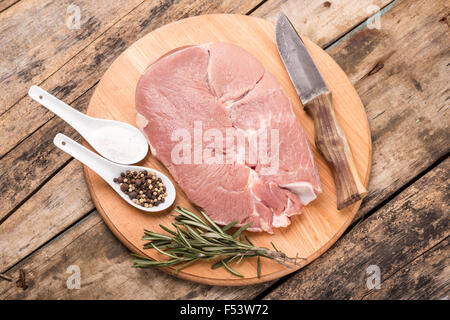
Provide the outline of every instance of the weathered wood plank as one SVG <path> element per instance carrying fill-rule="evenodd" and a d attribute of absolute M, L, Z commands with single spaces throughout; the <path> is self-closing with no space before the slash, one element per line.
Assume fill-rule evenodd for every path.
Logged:
<path fill-rule="evenodd" d="M 159 270 L 132 269 L 130 261 L 131 257 L 129 251 L 122 245 L 107 228 L 97 213 L 93 213 L 83 221 L 72 228 L 61 237 L 44 247 L 31 257 L 21 262 L 5 274 L 16 280 L 21 269 L 25 270 L 28 287 L 25 291 L 16 287 L 15 282 L 0 281 L 0 299 L 121 299 L 249 299 L 261 292 L 268 284 L 243 287 L 222 287 L 201 285 L 178 279 Z M 81 288 L 77 290 L 69 290 L 65 284 L 70 274 L 66 273 L 67 268 L 72 265 L 79 266 L 81 273 Z"/>
<path fill-rule="evenodd" d="M 399 299 L 432 300 L 443 299 L 448 300 L 450 292 L 450 272 L 449 241 L 448 238 L 440 243 L 406 266 L 389 278 L 382 282 L 379 290 L 371 290 L 363 299 L 389 299 L 394 300 Z"/>
<path fill-rule="evenodd" d="M 382 51 L 383 47 L 387 46 L 388 41 L 384 43 L 384 45 L 378 41 L 378 46 L 375 46 L 372 51 L 367 52 L 367 56 L 370 58 L 365 57 L 369 63 L 368 62 L 366 66 L 363 62 L 358 63 L 358 68 L 354 70 L 354 72 L 350 75 L 353 75 L 352 79 L 356 80 L 355 81 L 365 77 L 370 69 L 372 69 L 376 66 L 376 62 L 378 62 L 377 57 L 382 56 Z M 428 85 L 425 92 L 422 97 L 424 102 L 424 105 L 433 103 L 433 95 L 440 90 L 439 87 L 434 92 L 432 86 Z M 424 35 L 425 40 L 423 41 L 434 42 L 439 42 L 440 35 L 442 32 L 438 32 L 436 37 L 433 37 L 429 35 L 432 33 Z M 422 68 L 427 69 L 428 67 L 432 62 L 433 61 L 429 61 L 430 57 L 433 57 L 433 52 L 431 52 L 428 58 L 424 57 L 425 64 Z M 408 99 L 401 99 L 398 103 L 398 105 L 404 104 L 406 108 L 402 109 L 397 110 L 400 114 L 405 110 L 407 110 L 406 106 L 407 106 Z M 359 52 L 360 58 L 364 59 L 363 54 L 364 45 L 361 44 L 355 47 L 361 52 Z M 438 74 L 436 78 L 437 78 L 438 83 L 440 83 L 445 80 L 444 74 Z M 27 148 L 29 149 L 33 149 L 34 147 L 33 143 L 28 143 L 22 150 L 24 153 Z M 389 174 L 394 174 L 395 176 L 395 171 L 399 168 L 395 167 L 390 169 L 389 168 L 385 168 L 385 170 L 389 170 Z M 383 141 L 379 141 L 380 145 L 383 143 L 389 143 L 386 141 L 390 141 L 388 136 L 386 136 L 384 142 Z M 389 101 L 389 95 L 392 92 L 389 92 L 389 94 L 386 94 L 384 99 L 382 100 L 385 101 Z M 350 62 L 353 58 L 352 55 L 351 57 L 347 51 L 347 55 Z M 433 21 L 434 16 L 422 20 L 426 20 Z M 57 132 L 53 132 L 47 139 L 52 139 L 53 135 Z M 46 178 L 44 177 L 37 185 L 40 185 Z M 420 165 L 420 161 L 422 161 L 422 159 L 415 159 L 415 161 L 419 161 L 419 165 Z M 74 94 L 71 98 L 75 99 L 77 95 Z M 355 42 L 354 39 L 349 39 L 349 41 Z M 384 163 L 378 163 L 377 166 L 380 166 Z M 358 55 L 358 53 L 354 53 L 356 58 Z M 81 105 L 77 103 L 77 107 L 81 107 Z M 432 152 L 430 152 L 430 156 L 434 156 Z M 344 68 L 349 68 L 349 64 Z M 411 144 L 414 144 L 415 141 L 412 141 Z M 386 19 L 385 18 L 384 16 L 382 22 Z M 335 48 L 333 48 L 333 50 L 337 48 L 340 47 L 338 46 Z M 342 61 L 340 61 L 341 65 L 343 65 Z M 380 171 L 384 167 L 380 167 Z M 428 27 L 430 26 L 426 24 L 427 28 Z M 349 50 L 349 47 L 345 48 Z M 425 52 L 425 55 L 429 54 Z M 403 155 L 404 158 L 407 155 Z M 399 129 L 404 129 L 403 127 Z M 406 131 L 403 131 L 403 135 L 404 133 Z M 67 201 L 72 201 L 68 199 Z M 341 44 L 341 45 L 345 43 L 345 42 Z M 346 55 L 342 55 L 343 57 Z M 38 141 L 41 139 L 37 139 Z M 374 75 L 373 73 L 371 76 Z M 64 163 L 65 161 L 61 162 Z M 421 62 L 423 62 L 422 59 Z M 398 99 L 398 97 L 395 98 Z M 37 162 L 34 163 L 37 164 Z M 57 190 L 54 191 L 57 192 Z M 55 84 L 57 83 L 56 81 Z M 429 139 L 432 140 L 434 139 Z M 404 161 L 406 160 L 401 160 Z M 54 170 L 56 171 L 57 169 Z"/>
<path fill-rule="evenodd" d="M 15 4 L 21 0 L 3 0 L 1 1 L 0 2 L 0 12 L 1 12 Z"/>
<path fill-rule="evenodd" d="M 366 27 L 356 32 L 329 50 L 330 55 L 343 67 L 359 93 L 366 108 L 372 132 L 373 144 L 373 163 L 368 196 L 363 203 L 356 219 L 361 217 L 437 160 L 449 152 L 448 141 L 450 137 L 447 122 L 441 120 L 448 117 L 448 104 L 449 94 L 447 82 L 449 50 L 448 44 L 449 26 L 446 22 L 450 10 L 447 1 L 398 1 L 393 8 L 380 18 L 381 29 L 371 29 Z M 276 12 L 264 12 L 279 5 L 290 17 L 299 31 L 311 29 L 315 33 L 316 24 L 307 25 L 311 19 L 312 12 L 327 12 L 335 7 L 345 15 L 353 10 L 339 7 L 340 2 L 329 1 L 332 5 L 323 7 L 323 3 L 317 3 L 306 10 L 294 10 L 297 6 L 297 1 L 276 0 L 262 5 L 255 13 L 271 19 L 276 19 Z M 335 24 L 325 19 L 323 29 L 332 28 Z M 360 12 L 364 11 L 362 7 L 354 5 Z M 317 19 L 321 19 L 323 14 L 319 14 Z M 383 4 L 374 3 L 382 8 Z M 325 39 L 324 43 L 331 42 Z"/>
<path fill-rule="evenodd" d="M 448 112 L 446 105 L 446 57 L 449 51 L 443 40 L 448 32 L 448 26 L 439 21 L 445 10 L 445 6 L 438 2 L 426 3 L 416 3 L 414 8 L 408 9 L 409 3 L 401 2 L 382 18 L 383 30 L 364 29 L 334 48 L 330 52 L 346 70 L 355 81 L 361 79 L 356 85 L 366 106 L 373 133 L 374 147 L 374 158 L 368 199 L 360 210 L 359 217 L 368 211 L 440 157 L 448 152 L 448 132 L 445 128 L 445 122 L 440 121 L 442 114 Z M 419 77 L 423 84 L 422 91 L 417 93 L 415 82 L 411 80 L 410 70 L 420 68 L 424 70 Z M 46 176 L 31 176 L 27 181 L 29 185 L 40 185 L 31 179 L 43 180 Z M 11 189 L 17 189 L 26 197 L 32 190 L 23 189 L 19 183 Z M 90 55 L 80 54 L 80 65 L 89 60 Z M 22 123 L 19 118 L 11 123 L 16 123 L 16 130 L 22 130 Z M 416 50 L 405 50 L 406 43 L 421 50 L 419 55 Z M 23 111 L 30 116 L 33 111 L 24 106 Z M 20 155 L 19 147 L 10 158 L 13 163 L 14 154 Z M 380 69 L 379 65 L 380 61 L 384 61 L 386 67 Z M 27 149 L 33 148 L 33 144 L 27 144 Z M 393 41 L 404 37 L 405 41 Z M 35 113 L 33 118 L 42 118 Z M 2 141 L 9 141 L 9 137 L 5 137 Z M 9 132 L 5 127 L 1 132 Z M 5 159 L 1 159 L 0 164 L 4 164 Z M 44 112 L 42 107 L 35 108 Z M 390 53 L 387 61 L 386 52 Z M 45 139 L 52 139 L 53 134 Z M 17 196 L 17 203 L 22 200 Z M 379 72 L 368 72 L 372 69 Z M 87 73 L 80 72 L 84 77 Z M 412 18 L 415 23 L 409 23 Z M 39 131 L 45 129 L 45 124 Z M 54 86 L 59 82 L 55 80 Z M 402 19 L 402 14 L 407 16 Z"/>
<path fill-rule="evenodd" d="M 280 11 L 284 12 L 293 23 L 298 32 L 311 38 L 319 45 L 323 47 L 327 46 L 365 20 L 370 16 L 393 1 L 394 0 L 340 0 L 320 1 L 298 0 L 268 0 L 252 14 L 275 22 Z"/>
<path fill-rule="evenodd" d="M 347 40 L 332 48 L 329 52 L 356 83 L 356 88 L 361 97 L 366 109 L 372 133 L 373 145 L 373 162 L 368 195 L 359 211 L 358 218 L 366 213 L 437 160 L 449 152 L 450 131 L 448 129 L 449 107 L 448 101 L 449 97 L 448 80 L 450 49 L 448 44 L 449 26 L 441 21 L 450 11 L 448 1 L 399 1 L 380 19 L 381 29 L 372 29 L 366 28 L 354 34 Z"/>
<path fill-rule="evenodd" d="M 44 81 L 42 85 L 45 89 L 51 92 L 59 98 L 71 103 L 74 99 L 96 83 L 109 65 L 126 47 L 143 35 L 160 25 L 190 15 L 214 12 L 223 12 L 244 13 L 251 5 L 255 5 L 260 1 L 225 1 L 219 6 L 220 1 L 214 1 L 202 6 L 197 2 L 189 6 L 185 2 L 162 6 L 158 6 L 152 3 L 145 3 L 137 8 L 112 28 L 106 32 L 93 43 L 83 50 L 75 57 Z M 28 97 L 24 97 L 16 105 L 0 116 L 0 130 L 6 133 L 5 138 L 0 141 L 0 157 L 49 120 L 53 115 L 33 102 Z M 342 16 L 338 9 L 342 9 L 346 6 L 342 4 L 330 7 L 328 11 L 321 13 L 319 21 L 334 21 L 332 30 L 318 28 L 306 34 L 316 42 L 325 37 L 335 38 L 346 32 L 353 26 L 359 23 L 363 16 L 367 17 L 371 13 L 363 11 L 359 1 L 347 0 L 349 7 L 360 8 L 359 12 L 366 12 L 362 15 L 358 14 L 352 19 L 350 13 Z M 304 10 L 309 12 L 309 7 L 315 8 L 317 4 L 304 2 Z M 254 14 L 269 16 L 269 12 L 265 9 L 262 13 L 257 10 Z M 387 0 L 377 0 L 380 5 L 384 4 Z M 149 12 L 153 15 L 153 19 L 148 20 Z M 27 127 L 23 128 L 22 122 L 27 122 Z M 344 12 L 350 12 L 347 8 Z M 198 5 L 198 9 L 193 5 Z M 275 12 L 279 11 L 275 8 Z"/>
<path fill-rule="evenodd" d="M 0 220 L 6 216 L 26 199 L 62 166 L 70 159 L 70 156 L 56 147 L 53 143 L 53 138 L 59 131 L 76 140 L 80 140 L 79 134 L 72 128 L 59 118 L 54 118 L 27 139 L 16 148 L 13 153 L 10 153 L 0 160 L 0 167 L 9 169 L 0 171 L 0 179 L 4 179 L 11 182 L 10 184 L 4 184 L 0 185 L 0 202 L 3 204 L 0 208 Z M 93 92 L 93 88 L 81 96 L 74 102 L 74 106 L 82 110 L 86 107 Z M 74 202 L 79 201 L 87 201 L 74 198 L 66 198 Z M 54 186 L 53 193 L 58 193 L 58 186 Z M 80 179 L 84 180 L 83 176 L 79 176 Z M 65 205 L 70 206 L 67 200 Z M 35 213 L 39 216 L 39 211 Z"/>
<path fill-rule="evenodd" d="M 381 273 L 381 280 L 388 279 L 406 265 L 449 236 L 450 232 L 448 214 L 450 187 L 447 182 L 447 178 L 450 172 L 450 158 L 422 177 L 393 200 L 355 228 L 336 243 L 334 247 L 308 266 L 300 271 L 269 294 L 265 299 L 359 299 L 370 293 L 367 284 L 367 268 L 372 265 L 379 266 Z"/>
<path fill-rule="evenodd" d="M 29 101 L 29 98 L 25 98 L 5 114 L 0 122 L 0 130 L 6 134 L 0 142 L 7 150 L 22 134 L 34 130 L 48 120 L 42 127 L 16 147 L 13 152 L 9 153 L 0 161 L 0 165 L 12 169 L 1 173 L 1 177 L 14 183 L 6 188 L 0 198 L 5 204 L 0 210 L 0 217 L 4 217 L 14 208 L 25 199 L 63 164 L 68 161 L 68 157 L 53 146 L 52 140 L 56 132 L 65 132 L 77 138 L 73 131 L 65 126 L 63 122 L 55 118 L 43 108 Z M 83 111 L 91 94 L 93 86 L 106 68 L 121 51 L 124 47 L 149 30 L 155 28 L 158 24 L 166 22 L 168 16 L 174 19 L 182 15 L 182 4 L 174 7 L 156 9 L 148 6 L 136 9 L 131 14 L 109 30 L 45 81 L 43 87 L 48 89 L 56 95 L 68 102 L 73 101 L 72 105 L 79 110 Z M 16 172 L 27 172 L 26 179 L 16 179 Z M 153 11 L 153 20 L 142 20 L 148 18 L 148 10 Z M 85 91 L 91 89 L 79 99 L 75 100 L 81 92 Z M 226 11 L 231 9 L 225 7 L 225 2 L 220 9 Z M 192 9 L 187 14 L 200 13 Z M 213 11 L 215 7 L 207 7 L 204 9 Z M 67 199 L 67 201 L 77 201 L 74 199 Z M 336 12 L 336 20 L 340 19 Z M 27 126 L 22 125 L 27 122 Z M 33 166 L 28 165 L 33 162 Z"/>
<path fill-rule="evenodd" d="M 433 114 L 433 123 L 426 124 L 425 128 L 416 124 L 414 114 L 409 114 L 404 123 L 392 129 L 395 131 L 375 137 L 375 145 L 372 181 L 377 181 L 377 187 L 371 186 L 368 191 L 375 190 L 384 193 L 384 197 L 410 179 L 446 150 L 446 146 L 442 147 L 443 139 L 442 134 L 433 136 L 434 129 L 429 131 L 432 136 L 416 134 L 407 136 L 415 140 L 405 142 L 405 138 L 401 139 L 405 132 L 413 133 L 418 130 L 427 130 L 436 124 L 437 114 Z M 64 163 L 69 159 L 64 155 L 55 150 L 51 141 L 56 131 L 67 130 L 62 123 L 55 119 L 45 125 L 33 135 L 0 161 L 0 166 L 12 168 L 7 172 L 3 172 L 3 178 L 13 182 L 0 198 L 5 205 L 0 212 L 0 216 L 3 216 L 32 193 L 35 188 L 40 185 Z M 339 46 L 333 49 L 333 53 L 355 78 L 361 77 L 366 66 L 361 61 L 352 72 L 349 64 L 345 65 L 344 58 L 348 57 L 349 61 L 360 61 L 367 59 L 370 66 L 374 65 L 377 58 L 393 40 L 383 41 L 381 36 L 372 41 L 364 41 L 355 44 L 355 36 L 341 44 L 343 53 L 338 50 Z M 408 98 L 401 92 L 395 96 L 395 100 L 389 96 L 394 94 L 393 90 L 384 90 L 381 83 L 380 96 L 375 98 L 380 99 L 390 114 L 395 112 L 399 115 L 410 112 L 408 101 L 413 100 L 418 108 L 421 105 L 432 105 L 443 95 L 441 86 L 445 79 L 445 73 L 440 73 L 435 79 L 439 85 L 435 86 L 427 85 L 426 90 L 420 97 Z M 422 10 L 423 15 L 420 19 L 416 17 L 417 25 L 424 25 L 421 20 L 428 20 L 434 23 L 426 25 L 431 31 L 424 30 L 420 32 L 424 44 L 436 42 L 441 39 L 443 31 L 434 25 L 443 24 L 434 18 L 439 17 L 439 9 L 434 16 L 429 17 L 429 12 L 435 9 Z M 431 57 L 438 56 L 436 52 L 429 50 L 435 50 L 439 53 L 439 45 L 424 51 L 421 62 L 424 69 L 434 68 L 442 62 L 436 64 L 424 53 L 428 52 Z M 392 145 L 398 150 L 403 151 L 397 157 L 397 162 L 393 163 L 390 156 L 385 153 L 378 155 L 377 149 Z M 385 126 L 389 124 L 389 119 L 374 116 L 371 120 L 372 126 Z M 87 105 L 87 101 L 90 94 L 86 94 L 83 99 L 76 102 L 74 106 L 81 110 Z M 15 172 L 26 170 L 28 174 L 25 180 L 19 178 L 16 183 Z M 417 150 L 413 153 L 409 152 L 415 145 L 424 146 L 425 142 L 429 143 L 426 149 Z M 383 24 L 389 24 L 392 19 L 389 12 L 382 20 Z M 407 157 L 407 154 L 427 154 L 424 158 Z M 372 46 L 373 51 L 368 51 L 364 44 L 368 42 L 377 44 Z M 414 171 L 405 173 L 407 167 L 412 163 L 416 166 Z M 369 210 L 373 202 L 363 205 L 362 213 Z M 362 39 L 373 33 L 362 30 Z M 386 87 L 396 86 L 388 81 L 390 77 L 385 75 L 387 83 Z M 373 109 L 367 111 L 374 113 L 378 106 L 371 104 Z M 397 141 L 392 139 L 392 134 L 401 138 Z M 402 76 L 408 73 L 408 69 L 402 69 Z M 388 103 L 394 104 L 394 110 L 390 110 Z M 377 75 L 373 74 L 361 80 L 363 81 Z M 81 60 L 88 60 L 88 56 L 82 56 Z M 36 148 L 37 142 L 41 142 L 41 147 Z M 397 22 L 399 13 L 394 13 Z M 396 63 L 389 67 L 396 69 Z M 401 65 L 402 61 L 392 61 Z M 413 28 L 412 34 L 418 34 Z M 379 179 L 377 175 L 381 175 L 384 179 Z M 413 24 L 404 23 L 414 28 Z M 406 57 L 412 62 L 414 58 Z M 379 125 L 377 121 L 382 121 L 382 125 Z M 392 183 L 396 183 L 394 187 L 390 187 Z M 399 170 L 404 176 L 398 175 Z M 373 191 L 370 197 L 374 198 Z M 363 100 L 367 100 L 363 94 Z M 47 159 L 44 163 L 41 159 Z M 413 122 L 413 126 L 408 125 Z M 33 162 L 33 166 L 28 165 Z"/>
<path fill-rule="evenodd" d="M 1 273 L 31 253 L 44 243 L 66 229 L 95 208 L 90 198 L 89 193 L 83 177 L 82 166 L 78 161 L 72 161 L 59 172 L 11 216 L 0 225 L 0 273 Z M 73 201 L 66 201 L 69 197 Z"/>
<path fill-rule="evenodd" d="M 231 1 L 215 1 L 202 6 L 198 1 L 192 3 L 184 1 L 175 3 L 167 2 L 162 6 L 147 2 L 137 8 L 125 18 L 111 28 L 61 68 L 44 83 L 43 87 L 81 111 L 87 107 L 88 100 L 82 99 L 77 99 L 82 93 L 84 97 L 91 97 L 92 88 L 112 61 L 130 44 L 149 31 L 160 25 L 184 16 L 211 12 L 217 10 L 228 12 L 234 10 L 238 13 L 245 12 L 254 1 L 238 3 Z M 57 132 L 62 131 L 74 134 L 63 122 L 55 118 L 53 114 L 26 97 L 3 115 L 0 124 L 0 131 L 5 134 L 0 141 L 0 145 L 12 147 L 11 142 L 19 137 L 25 132 L 29 133 L 40 127 L 36 132 L 0 160 L 0 166 L 11 168 L 8 172 L 0 173 L 4 177 L 8 176 L 9 180 L 14 182 L 14 186 L 3 186 L 5 192 L 0 198 L 5 204 L 0 210 L 0 219 L 6 215 L 27 197 L 64 163 L 70 158 L 53 146 L 52 139 Z M 28 170 L 26 179 L 16 179 L 17 172 L 25 172 Z M 83 94 L 90 89 L 89 94 Z M 29 167 L 30 162 L 35 165 Z"/>
<path fill-rule="evenodd" d="M 130 268 L 129 253 L 110 232 L 96 213 L 91 215 L 58 238 L 7 272 L 7 276 L 16 280 L 21 269 L 25 270 L 28 281 L 28 289 L 24 291 L 8 281 L 0 282 L 0 299 L 52 299 L 61 298 L 84 299 L 114 298 L 143 299 L 175 299 L 179 298 L 198 299 L 228 299 L 251 298 L 266 288 L 269 284 L 239 288 L 231 288 L 204 286 L 181 280 L 156 270 L 137 270 Z M 382 276 L 387 278 L 414 258 L 435 245 L 449 234 L 447 211 L 449 188 L 445 183 L 450 167 L 450 159 L 419 180 L 385 208 L 376 213 L 338 243 L 334 249 L 296 275 L 294 284 L 291 279 L 273 292 L 268 298 L 339 298 L 346 298 L 365 295 L 369 291 L 365 286 L 367 265 L 378 264 L 382 271 Z M 82 279 L 80 290 L 67 290 L 66 281 L 69 276 L 66 271 L 70 265 L 76 265 L 80 267 Z M 92 243 L 102 244 L 92 250 Z M 291 285 L 287 288 L 283 288 L 287 284 Z M 276 295 L 280 290 L 282 294 Z"/>
<path fill-rule="evenodd" d="M 45 59 L 31 56 L 19 57 L 24 60 L 23 64 L 34 67 L 30 70 L 22 71 L 18 68 L 11 69 L 11 62 L 0 66 L 0 83 L 0 92 L 4 91 L 1 86 L 10 86 L 15 89 L 2 98 L 6 101 L 0 102 L 0 113 L 4 111 L 0 118 L 0 131 L 5 133 L 5 137 L 0 140 L 0 157 L 4 155 L 21 141 L 40 127 L 54 115 L 31 100 L 26 94 L 30 85 L 39 83 L 45 89 L 69 104 L 95 84 L 118 55 L 136 40 L 157 27 L 175 20 L 190 16 L 215 12 L 232 13 L 245 13 L 262 0 L 238 1 L 231 0 L 223 1 L 187 0 L 179 1 L 167 0 L 165 1 L 148 1 L 143 3 L 119 21 L 105 30 L 95 33 L 97 37 L 82 48 L 78 48 L 78 42 L 72 45 L 71 40 L 57 39 L 53 42 L 47 44 L 46 53 L 51 55 L 53 51 L 74 52 L 70 58 L 54 61 L 58 55 L 51 59 Z M 30 48 L 22 47 L 17 44 L 15 47 L 8 46 L 10 56 L 16 51 L 23 51 L 30 52 Z M 107 16 L 95 16 L 96 11 L 92 11 L 92 21 L 106 20 L 113 21 Z M 91 33 L 89 24 L 81 25 L 80 32 Z M 26 82 L 16 78 L 19 74 L 25 74 Z M 54 15 L 54 11 L 48 12 L 42 9 L 47 17 Z M 43 19 L 43 27 L 53 22 Z M 23 12 L 22 20 L 28 21 L 26 17 Z M 16 102 L 20 98 L 10 109 L 9 104 Z M 48 70 L 50 64 L 52 69 Z M 14 95 L 13 99 L 8 97 Z M 22 125 L 27 122 L 27 126 Z"/>
<path fill-rule="evenodd" d="M 53 73 L 102 33 L 126 15 L 144 0 L 92 1 L 77 1 L 76 5 L 71 1 L 32 0 L 20 2 L 2 13 L 0 28 L 0 79 L 0 113 L 5 112 L 8 108 L 25 95 L 30 85 L 39 83 Z M 80 28 L 71 23 L 76 10 L 79 10 L 80 18 Z"/>

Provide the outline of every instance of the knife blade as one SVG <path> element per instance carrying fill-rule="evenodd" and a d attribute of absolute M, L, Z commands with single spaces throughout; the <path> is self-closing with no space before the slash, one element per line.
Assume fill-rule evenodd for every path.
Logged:
<path fill-rule="evenodd" d="M 276 41 L 278 50 L 284 64 L 300 99 L 304 105 L 319 95 L 330 91 L 325 83 L 312 58 L 299 35 L 285 14 L 280 13 L 276 26 Z"/>
<path fill-rule="evenodd" d="M 345 133 L 338 122 L 332 104 L 332 95 L 303 41 L 285 14 L 280 13 L 276 23 L 276 43 L 280 56 L 307 114 L 313 118 L 314 124 L 315 145 L 330 167 L 334 177 L 337 195 L 337 206 L 340 210 L 360 200 L 367 195 L 367 191 L 360 180 Z"/>

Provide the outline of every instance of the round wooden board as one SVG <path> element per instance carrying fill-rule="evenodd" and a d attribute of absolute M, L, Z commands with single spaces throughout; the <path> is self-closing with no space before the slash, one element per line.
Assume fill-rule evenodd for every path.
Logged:
<path fill-rule="evenodd" d="M 180 46 L 217 41 L 229 42 L 240 46 L 251 53 L 278 79 L 290 98 L 295 112 L 307 134 L 313 149 L 322 184 L 323 192 L 317 199 L 305 207 L 302 214 L 293 218 L 290 227 L 277 229 L 273 235 L 266 233 L 248 233 L 250 238 L 256 245 L 270 247 L 270 241 L 290 256 L 306 257 L 305 265 L 326 251 L 340 236 L 352 221 L 360 205 L 357 203 L 341 211 L 336 209 L 336 193 L 332 175 L 323 159 L 314 148 L 314 133 L 312 120 L 306 115 L 280 59 L 275 42 L 275 27 L 272 22 L 247 16 L 218 14 L 188 18 L 163 26 L 140 39 L 119 56 L 107 71 L 96 88 L 90 103 L 87 114 L 95 117 L 120 120 L 135 125 L 135 88 L 140 76 L 152 62 L 167 52 Z M 367 187 L 371 162 L 371 140 L 369 127 L 364 108 L 357 93 L 345 74 L 329 55 L 308 39 L 303 38 L 333 95 L 333 103 L 338 119 L 348 138 L 360 176 Z M 94 202 L 99 212 L 113 233 L 133 252 L 159 259 L 164 258 L 153 250 L 142 250 L 144 243 L 141 239 L 144 228 L 159 231 L 159 224 L 170 225 L 174 218 L 168 212 L 151 214 L 146 214 L 128 205 L 98 176 L 85 166 L 85 177 Z M 200 262 L 187 267 L 175 275 L 179 277 L 202 283 L 214 285 L 245 285 L 259 283 L 279 278 L 296 270 L 287 268 L 269 260 L 263 259 L 260 279 L 256 274 L 256 259 L 247 259 L 233 267 L 246 277 L 240 278 L 232 275 L 222 268 L 211 270 L 211 262 Z M 150 154 L 139 164 L 159 170 L 170 176 L 166 169 Z M 177 197 L 175 204 L 195 210 L 177 184 Z"/>

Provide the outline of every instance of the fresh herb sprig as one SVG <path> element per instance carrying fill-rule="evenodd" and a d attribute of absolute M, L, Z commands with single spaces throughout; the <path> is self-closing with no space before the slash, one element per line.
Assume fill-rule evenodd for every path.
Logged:
<path fill-rule="evenodd" d="M 255 247 L 246 235 L 244 243 L 241 233 L 251 226 L 251 223 L 244 225 L 232 234 L 226 232 L 238 223 L 233 222 L 221 228 L 209 218 L 204 212 L 200 211 L 203 219 L 183 207 L 177 207 L 175 211 L 179 214 L 175 216 L 175 222 L 171 224 L 175 229 L 171 230 L 163 225 L 159 226 L 168 234 L 163 234 L 144 229 L 143 241 L 149 241 L 144 245 L 144 249 L 153 249 L 170 258 L 166 260 L 156 260 L 151 258 L 134 255 L 133 267 L 140 268 L 161 268 L 173 266 L 178 266 L 174 271 L 176 273 L 183 268 L 199 260 L 219 260 L 212 265 L 212 269 L 223 267 L 235 276 L 244 277 L 229 266 L 233 262 L 239 264 L 244 258 L 257 257 L 257 276 L 261 276 L 261 258 L 271 259 L 289 268 L 293 265 L 299 266 L 297 260 L 302 259 L 297 257 L 293 258 L 287 257 L 285 253 L 278 250 L 271 241 L 274 250 L 263 247 Z"/>

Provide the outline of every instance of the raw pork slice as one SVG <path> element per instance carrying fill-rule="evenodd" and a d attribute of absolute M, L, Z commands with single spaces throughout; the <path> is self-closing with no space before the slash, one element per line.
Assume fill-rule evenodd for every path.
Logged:
<path fill-rule="evenodd" d="M 273 227 L 284 227 L 289 225 L 291 216 L 301 213 L 302 207 L 314 199 L 321 191 L 319 176 L 307 138 L 293 111 L 289 99 L 276 79 L 250 54 L 238 46 L 226 43 L 210 43 L 200 46 L 188 46 L 173 50 L 152 64 L 140 79 L 136 91 L 137 124 L 147 138 L 152 152 L 167 168 L 191 201 L 202 209 L 216 222 L 222 225 L 238 220 L 238 226 L 251 222 L 250 231 L 262 231 L 273 232 Z"/>

